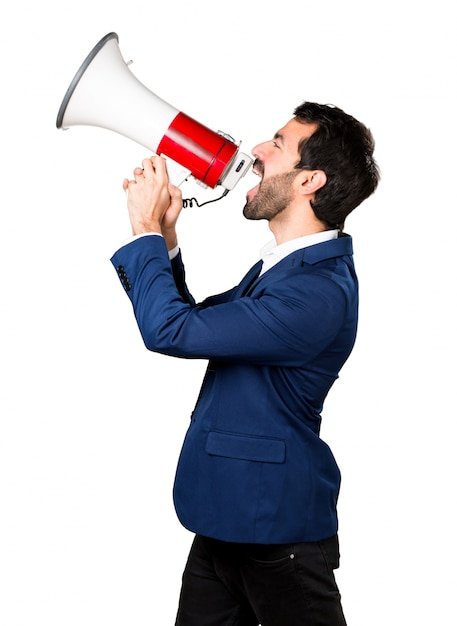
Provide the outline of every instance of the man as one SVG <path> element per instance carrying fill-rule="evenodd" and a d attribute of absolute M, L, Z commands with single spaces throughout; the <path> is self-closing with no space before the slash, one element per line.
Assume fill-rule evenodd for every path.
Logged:
<path fill-rule="evenodd" d="M 133 179 L 124 181 L 134 239 L 116 253 L 112 260 L 133 305 L 138 324 L 147 349 L 178 357 L 208 359 L 209 365 L 180 455 L 174 489 L 175 507 L 181 523 L 196 534 L 184 574 L 176 625 L 183 626 L 318 626 L 338 626 L 346 624 L 333 572 L 339 561 L 336 506 L 341 476 L 329 447 L 318 437 L 324 399 L 353 347 L 357 325 L 358 291 L 352 256 L 352 239 L 342 232 L 346 216 L 376 189 L 380 173 L 373 158 L 374 142 L 369 129 L 337 107 L 304 102 L 294 110 L 294 117 L 269 140 L 255 147 L 253 169 L 262 179 L 248 194 L 244 212 L 246 219 L 267 219 L 275 241 L 236 288 L 196 304 L 187 287 L 175 228 L 182 205 L 180 190 L 168 184 L 165 162 L 159 156 L 143 160 L 143 169 L 135 168 Z"/>

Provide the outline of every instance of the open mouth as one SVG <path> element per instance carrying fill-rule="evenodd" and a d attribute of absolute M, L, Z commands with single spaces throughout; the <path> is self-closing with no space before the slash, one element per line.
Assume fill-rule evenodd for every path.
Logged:
<path fill-rule="evenodd" d="M 264 163 L 257 158 L 254 161 L 252 168 L 252 172 L 257 175 L 261 177 L 263 176 L 264 172 Z"/>
<path fill-rule="evenodd" d="M 264 170 L 263 165 L 256 160 L 251 168 L 251 172 L 256 176 L 262 179 L 263 175 Z M 262 180 L 258 183 L 258 184 L 247 192 L 247 198 L 250 202 L 257 193 L 260 187 Z"/>

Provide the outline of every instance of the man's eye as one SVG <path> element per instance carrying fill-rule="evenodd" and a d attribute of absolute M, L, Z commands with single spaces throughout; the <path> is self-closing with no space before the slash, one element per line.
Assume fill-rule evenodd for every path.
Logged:
<path fill-rule="evenodd" d="M 279 146 L 276 141 L 273 140 L 272 142 L 274 147 L 277 148 L 279 148 Z"/>

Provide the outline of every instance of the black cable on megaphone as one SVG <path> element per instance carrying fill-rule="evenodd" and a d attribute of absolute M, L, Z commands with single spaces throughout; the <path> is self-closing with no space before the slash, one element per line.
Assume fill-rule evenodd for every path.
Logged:
<path fill-rule="evenodd" d="M 214 188 L 220 184 L 226 190 L 217 200 L 225 196 L 247 172 L 254 159 L 239 151 L 239 145 L 227 134 L 214 131 L 170 105 L 148 89 L 133 75 L 119 50 L 117 33 L 111 32 L 101 39 L 88 55 L 73 79 L 60 106 L 56 122 L 57 128 L 67 129 L 72 126 L 83 125 L 95 126 L 114 131 L 135 141 L 154 153 L 165 157 L 170 181 L 177 187 L 191 176 L 205 187 Z M 193 198 L 187 202 L 195 201 L 199 207 L 208 202 L 200 204 Z"/>
<path fill-rule="evenodd" d="M 195 197 L 184 199 L 182 200 L 183 206 L 183 208 L 188 208 L 188 207 L 192 208 L 195 203 L 199 208 L 202 207 L 207 204 L 219 201 L 220 200 L 226 196 L 229 192 L 229 190 L 225 189 L 223 193 L 219 196 L 216 198 L 200 203 L 199 203 Z"/>

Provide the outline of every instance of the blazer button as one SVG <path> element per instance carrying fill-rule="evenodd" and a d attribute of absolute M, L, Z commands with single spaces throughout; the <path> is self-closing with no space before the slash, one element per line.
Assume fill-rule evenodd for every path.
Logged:
<path fill-rule="evenodd" d="M 125 290 L 128 291 L 131 289 L 131 285 L 128 279 L 127 275 L 123 266 L 119 265 L 116 269 L 117 269 L 118 275 Z"/>

